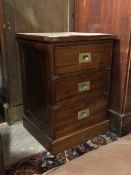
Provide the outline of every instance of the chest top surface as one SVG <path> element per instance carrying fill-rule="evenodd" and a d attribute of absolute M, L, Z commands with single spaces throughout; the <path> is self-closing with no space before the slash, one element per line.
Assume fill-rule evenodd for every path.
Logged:
<path fill-rule="evenodd" d="M 112 34 L 100 33 L 87 33 L 71 32 L 61 32 L 59 33 L 18 33 L 17 36 L 18 39 L 22 39 L 31 40 L 47 42 L 58 42 L 75 41 L 84 41 L 88 40 L 103 39 L 112 39 L 116 38 L 116 36 Z"/>

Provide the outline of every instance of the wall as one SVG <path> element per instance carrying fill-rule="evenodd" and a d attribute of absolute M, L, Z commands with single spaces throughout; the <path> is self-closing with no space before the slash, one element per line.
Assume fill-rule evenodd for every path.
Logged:
<path fill-rule="evenodd" d="M 16 22 L 16 32 L 55 32 L 68 31 L 73 30 L 72 21 L 71 14 L 72 16 L 73 8 L 73 1 L 71 0 L 37 0 L 24 0 L 20 1 L 16 0 L 15 1 L 16 16 L 15 14 Z M 24 23 L 21 23 L 21 21 L 24 21 Z"/>
<path fill-rule="evenodd" d="M 131 70 L 130 66 L 131 62 L 131 56 L 128 55 L 129 47 L 129 43 L 131 28 L 131 0 L 85 0 L 81 1 L 77 0 L 75 2 L 75 30 L 85 32 L 95 32 L 112 33 L 117 35 L 117 38 L 114 43 L 113 64 L 112 72 L 111 87 L 110 100 L 110 104 L 109 108 L 111 121 L 113 130 L 118 132 L 120 135 L 131 131 L 131 74 Z"/>
<path fill-rule="evenodd" d="M 131 1 L 129 0 L 97 0 L 84 0 L 82 1 L 76 0 L 76 7 L 75 12 L 76 10 L 75 23 L 75 29 L 76 31 L 89 32 L 97 32 L 112 33 L 117 35 L 118 39 L 116 42 L 117 47 L 116 50 L 114 64 L 112 87 L 111 106 L 112 110 L 113 110 L 119 113 L 122 113 L 123 109 L 124 97 L 124 89 L 126 72 L 127 64 L 128 53 L 129 43 L 129 34 L 131 30 Z"/>
<path fill-rule="evenodd" d="M 6 43 L 6 47 L 7 53 L 6 51 L 7 64 L 6 68 L 8 73 L 8 85 L 6 86 L 7 92 L 6 94 L 8 94 L 6 99 L 8 104 L 8 108 L 7 112 L 8 118 L 9 123 L 13 123 L 15 121 L 20 120 L 23 114 L 22 113 L 23 108 L 22 110 L 23 105 L 21 88 L 20 69 L 19 60 L 18 58 L 16 42 L 15 33 L 20 32 L 55 32 L 72 31 L 73 29 L 73 22 L 74 4 L 74 0 L 21 0 L 23 1 L 15 0 L 3 0 L 4 4 L 4 20 L 5 26 L 4 30 Z"/>
<path fill-rule="evenodd" d="M 2 55 L 0 51 L 0 98 L 5 98 L 4 97 L 4 85 L 3 76 L 3 72 L 2 69 L 3 71 L 2 66 Z M 3 99 L 0 99 L 1 100 Z"/>

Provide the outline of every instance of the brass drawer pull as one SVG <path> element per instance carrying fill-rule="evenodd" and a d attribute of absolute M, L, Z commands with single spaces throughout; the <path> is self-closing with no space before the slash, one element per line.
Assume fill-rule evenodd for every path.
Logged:
<path fill-rule="evenodd" d="M 90 90 L 90 81 L 85 81 L 87 82 L 78 83 L 78 92 L 82 92 Z"/>
<path fill-rule="evenodd" d="M 89 117 L 89 112 L 90 114 L 89 108 L 86 109 L 78 112 L 78 120 L 79 120 Z"/>
<path fill-rule="evenodd" d="M 91 62 L 91 53 L 80 53 L 79 56 L 79 63 L 86 63 Z"/>

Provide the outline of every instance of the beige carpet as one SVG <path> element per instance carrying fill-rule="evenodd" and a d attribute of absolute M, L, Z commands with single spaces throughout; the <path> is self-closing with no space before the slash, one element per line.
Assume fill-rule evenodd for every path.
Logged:
<path fill-rule="evenodd" d="M 131 134 L 124 138 L 110 144 L 102 147 L 97 150 L 84 155 L 68 163 L 49 173 L 46 174 L 49 175 L 131 175 Z"/>

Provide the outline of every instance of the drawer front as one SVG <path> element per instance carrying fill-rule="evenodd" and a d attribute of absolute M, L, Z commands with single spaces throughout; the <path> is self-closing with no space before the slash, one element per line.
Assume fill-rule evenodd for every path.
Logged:
<path fill-rule="evenodd" d="M 76 46 L 58 47 L 55 48 L 55 72 L 57 75 L 64 74 L 81 71 L 86 71 L 97 70 L 103 67 L 108 66 L 111 64 L 112 60 L 112 43 L 105 43 L 101 44 L 93 44 Z"/>
<path fill-rule="evenodd" d="M 73 104 L 69 104 L 66 106 L 61 107 L 55 114 L 56 120 L 56 138 L 59 138 L 80 130 L 91 126 L 107 119 L 108 114 L 107 113 L 108 102 L 108 98 L 103 96 L 103 97 L 96 98 L 92 100 L 86 99 L 84 97 L 83 101 L 76 102 Z"/>
<path fill-rule="evenodd" d="M 55 99 L 56 103 L 58 102 L 65 101 L 71 99 L 77 99 L 86 96 L 96 96 L 101 95 L 105 93 L 108 93 L 109 89 L 110 75 L 110 71 L 103 71 L 97 73 L 85 75 L 69 78 L 57 80 L 55 83 Z"/>

